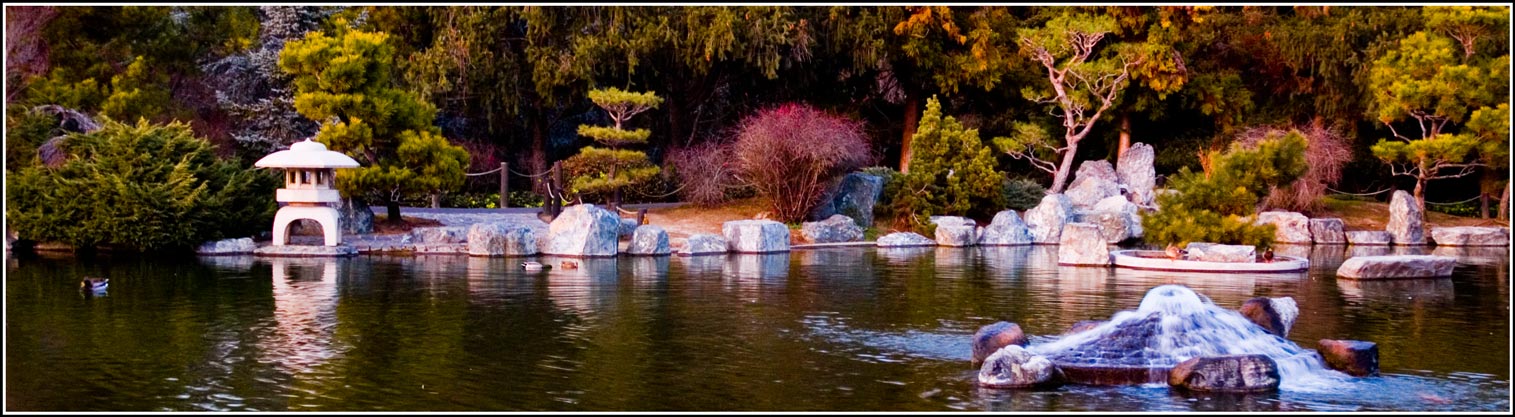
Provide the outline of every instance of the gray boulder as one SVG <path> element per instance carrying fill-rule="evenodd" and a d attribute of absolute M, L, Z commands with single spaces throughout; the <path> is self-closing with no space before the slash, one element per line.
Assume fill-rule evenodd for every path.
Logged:
<path fill-rule="evenodd" d="M 1109 162 L 1104 160 L 1089 160 L 1082 162 L 1075 175 L 1074 180 L 1065 192 L 1074 207 L 1086 209 L 1092 207 L 1101 200 L 1113 196 L 1121 196 L 1121 190 L 1116 172 Z"/>
<path fill-rule="evenodd" d="M 1276 362 L 1268 356 L 1260 354 L 1247 354 L 1200 357 L 1195 357 L 1180 363 L 1170 370 L 1168 381 L 1170 386 L 1203 392 L 1264 392 L 1277 390 L 1281 379 Z"/>
<path fill-rule="evenodd" d="M 1281 211 L 1270 211 L 1257 214 L 1256 224 L 1273 224 L 1276 228 L 1274 242 L 1282 244 L 1309 244 L 1313 242 L 1309 219 L 1301 213 Z"/>
<path fill-rule="evenodd" d="M 679 250 L 679 254 L 684 255 L 697 255 L 726 254 L 728 251 L 728 244 L 725 238 L 718 235 L 710 234 L 695 234 L 687 237 L 685 246 Z"/>
<path fill-rule="evenodd" d="M 1154 166 L 1155 152 L 1151 146 L 1144 143 L 1134 143 L 1118 158 L 1116 173 L 1118 182 L 1125 186 L 1130 197 L 1130 201 L 1142 206 L 1151 206 L 1154 199 L 1154 191 L 1156 175 Z"/>
<path fill-rule="evenodd" d="M 974 221 L 966 218 L 953 216 L 932 216 L 931 221 L 936 225 L 935 234 L 937 244 L 943 246 L 960 247 L 971 246 L 977 243 L 979 229 Z"/>
<path fill-rule="evenodd" d="M 412 229 L 410 233 L 410 242 L 417 244 L 450 244 L 463 243 L 467 241 L 470 232 L 469 227 L 455 226 L 457 227 L 425 227 Z"/>
<path fill-rule="evenodd" d="M 1423 223 L 1423 213 L 1417 202 L 1410 194 L 1401 190 L 1397 190 L 1393 193 L 1389 206 L 1390 217 L 1387 224 L 1386 229 L 1392 236 L 1392 245 L 1425 245 L 1425 233 Z"/>
<path fill-rule="evenodd" d="M 788 227 L 782 223 L 770 220 L 740 220 L 724 222 L 722 226 L 722 234 L 727 241 L 730 251 L 741 253 L 762 253 L 785 252 L 790 251 L 790 233 Z"/>
<path fill-rule="evenodd" d="M 910 232 L 894 232 L 881 237 L 875 242 L 878 247 L 905 247 L 928 246 L 936 246 L 937 242 L 931 239 L 916 233 Z"/>
<path fill-rule="evenodd" d="M 623 237 L 632 236 L 639 225 L 635 219 L 627 218 L 620 218 L 619 223 L 618 236 Z"/>
<path fill-rule="evenodd" d="M 1097 203 L 1091 211 L 1082 213 L 1078 216 L 1079 222 L 1091 223 L 1099 226 L 1102 236 L 1106 239 L 1107 243 L 1116 244 L 1131 238 L 1140 238 L 1143 233 L 1137 206 L 1122 196 L 1112 196 L 1104 199 Z"/>
<path fill-rule="evenodd" d="M 1398 278 L 1426 278 L 1451 276 L 1456 263 L 1456 258 L 1430 255 L 1388 255 L 1386 256 L 1362 256 L 1350 258 L 1341 264 L 1337 272 L 1338 278 L 1369 279 Z"/>
<path fill-rule="evenodd" d="M 565 208 L 559 216 L 553 220 L 548 229 L 546 248 L 541 252 L 551 255 L 582 257 L 616 256 L 619 249 L 619 238 L 621 225 L 620 218 L 610 211 L 591 204 L 580 204 Z"/>
<path fill-rule="evenodd" d="M 827 219 L 814 222 L 804 222 L 801 226 L 801 235 L 808 241 L 812 243 L 823 243 L 846 242 L 861 240 L 864 235 L 864 229 L 857 224 L 853 218 L 839 214 L 833 214 Z"/>
<path fill-rule="evenodd" d="M 979 367 L 991 354 L 1008 345 L 1018 345 L 1024 347 L 1030 342 L 1020 327 L 1014 323 L 1000 321 L 980 328 L 973 336 L 972 355 L 972 364 Z"/>
<path fill-rule="evenodd" d="M 1337 218 L 1317 218 L 1309 220 L 1309 230 L 1315 244 L 1344 244 L 1348 242 L 1344 231 L 1345 227 L 1344 220 Z"/>
<path fill-rule="evenodd" d="M 989 226 L 984 228 L 979 238 L 978 244 L 988 246 L 1027 245 L 1032 243 L 1031 236 L 1026 224 L 1014 210 L 1003 210 L 996 214 Z"/>
<path fill-rule="evenodd" d="M 1465 226 L 1463 227 L 1442 227 L 1432 228 L 1430 232 L 1431 237 L 1437 246 L 1508 246 L 1510 242 L 1509 228 L 1500 227 L 1483 227 Z"/>
<path fill-rule="evenodd" d="M 202 255 L 221 255 L 244 254 L 252 254 L 257 248 L 255 242 L 250 238 L 245 238 L 230 239 L 208 242 L 201 245 L 196 249 L 196 253 Z"/>
<path fill-rule="evenodd" d="M 370 234 L 374 232 L 374 223 L 375 215 L 371 208 L 361 199 L 351 198 L 341 198 L 337 206 L 339 221 L 344 234 Z"/>
<path fill-rule="evenodd" d="M 534 231 L 527 227 L 504 223 L 477 223 L 470 226 L 467 230 L 467 253 L 472 256 L 531 256 L 538 254 L 537 239 Z"/>
<path fill-rule="evenodd" d="M 829 190 L 818 205 L 810 214 L 810 219 L 826 219 L 837 213 L 851 218 L 860 226 L 865 228 L 871 226 L 874 220 L 873 210 L 881 194 L 884 184 L 884 179 L 878 176 L 855 171 L 843 177 L 836 186 Z"/>
<path fill-rule="evenodd" d="M 1187 252 L 1186 259 L 1200 261 L 1231 263 L 1256 263 L 1256 247 L 1251 245 L 1228 245 L 1200 242 L 1191 242 L 1184 248 Z"/>
<path fill-rule="evenodd" d="M 1060 237 L 1059 245 L 1058 260 L 1059 265 L 1073 265 L 1106 266 L 1110 264 L 1110 254 L 1109 247 L 1096 225 L 1085 223 L 1070 223 L 1065 226 Z"/>
<path fill-rule="evenodd" d="M 1387 231 L 1348 231 L 1344 233 L 1347 242 L 1352 245 L 1361 246 L 1386 246 L 1392 244 L 1392 234 Z"/>
<path fill-rule="evenodd" d="M 1044 356 L 1033 354 L 1017 344 L 1010 344 L 996 351 L 985 359 L 977 377 L 979 385 L 991 388 L 1037 388 L 1054 386 L 1061 382 L 1061 373 L 1051 361 Z"/>
<path fill-rule="evenodd" d="M 635 229 L 627 253 L 631 255 L 668 255 L 671 253 L 668 233 L 659 226 L 651 225 L 641 225 Z"/>
<path fill-rule="evenodd" d="M 1033 244 L 1058 244 L 1065 224 L 1069 222 L 1073 212 L 1072 205 L 1068 197 L 1062 194 L 1050 194 L 1045 196 L 1037 206 L 1025 212 L 1025 222 L 1032 237 Z"/>

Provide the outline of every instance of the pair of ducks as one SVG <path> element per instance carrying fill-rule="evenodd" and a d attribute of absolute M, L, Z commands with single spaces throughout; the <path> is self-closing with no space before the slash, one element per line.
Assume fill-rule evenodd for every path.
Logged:
<path fill-rule="evenodd" d="M 1176 260 L 1181 260 L 1187 255 L 1188 251 L 1181 249 L 1175 245 L 1169 244 L 1164 253 L 1170 258 Z M 1271 262 L 1276 258 L 1272 248 L 1267 248 L 1262 255 L 1262 260 L 1265 262 Z"/>
<path fill-rule="evenodd" d="M 551 267 L 534 261 L 526 261 L 521 264 L 527 271 L 538 271 Z M 565 260 L 560 263 L 561 268 L 569 270 L 578 269 L 578 262 Z"/>
<path fill-rule="evenodd" d="M 109 279 L 107 278 L 84 277 L 80 285 L 81 290 L 99 291 L 107 289 Z"/>

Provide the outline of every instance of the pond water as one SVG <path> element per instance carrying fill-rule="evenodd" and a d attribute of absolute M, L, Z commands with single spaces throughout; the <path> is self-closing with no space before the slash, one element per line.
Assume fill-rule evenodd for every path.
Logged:
<path fill-rule="evenodd" d="M 188 258 L 13 256 L 6 259 L 6 410 L 11 411 L 426 411 L 476 410 L 607 411 L 712 410 L 747 411 L 1286 411 L 1510 411 L 1510 293 L 1508 249 L 1437 249 L 1434 253 L 1460 257 L 1451 279 L 1376 281 L 1336 280 L 1334 270 L 1350 254 L 1343 247 L 1304 248 L 1313 263 L 1310 272 L 1265 275 L 1199 274 L 1056 266 L 1056 247 L 1039 247 L 882 249 L 844 248 L 801 250 L 786 254 L 579 260 L 579 268 L 525 272 L 516 260 L 442 256 L 362 256 L 340 260 L 234 257 Z M 1149 288 L 1172 283 L 1185 285 L 1223 307 L 1236 308 L 1253 296 L 1294 296 L 1301 313 L 1287 339 L 1311 350 L 1323 337 L 1377 342 L 1382 376 L 1348 380 L 1327 389 L 1236 395 L 1188 394 L 1162 386 L 1068 386 L 1039 392 L 978 389 L 970 362 L 970 336 L 981 326 L 1002 320 L 1020 324 L 1035 345 L 1050 342 L 1074 323 L 1136 309 Z M 82 294 L 77 287 L 82 276 L 108 276 L 111 286 L 101 294 Z M 558 265 L 558 258 L 539 257 L 543 264 Z"/>

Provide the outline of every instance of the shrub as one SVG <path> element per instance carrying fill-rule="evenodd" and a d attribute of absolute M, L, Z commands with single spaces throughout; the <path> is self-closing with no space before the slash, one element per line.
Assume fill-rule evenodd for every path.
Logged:
<path fill-rule="evenodd" d="M 574 192 L 604 198 L 613 206 L 620 203 L 622 192 L 626 189 L 643 185 L 658 175 L 660 168 L 652 163 L 644 152 L 621 148 L 627 146 L 645 144 L 650 134 L 647 129 L 626 130 L 623 125 L 629 118 L 656 107 L 664 100 L 651 91 L 643 93 L 623 91 L 616 88 L 590 90 L 588 96 L 595 104 L 607 112 L 614 123 L 612 127 L 580 125 L 577 134 L 591 138 L 605 147 L 588 146 L 581 149 L 580 153 L 567 159 L 564 167 L 572 177 L 570 185 Z"/>
<path fill-rule="evenodd" d="M 1264 207 L 1307 212 L 1321 208 L 1321 198 L 1326 194 L 1327 188 L 1335 185 L 1341 178 L 1343 167 L 1352 159 L 1352 151 L 1346 138 L 1339 131 L 1321 126 L 1315 125 L 1291 130 L 1304 136 L 1307 143 L 1304 156 L 1307 168 L 1302 176 L 1290 186 L 1271 187 L 1263 201 Z M 1263 140 L 1291 133 L 1282 129 L 1273 127 L 1256 127 L 1247 130 L 1238 135 L 1236 143 L 1245 148 L 1254 148 Z"/>
<path fill-rule="evenodd" d="M 770 201 L 772 211 L 777 220 L 788 222 L 800 221 L 819 201 L 827 190 L 841 175 L 872 162 L 869 144 L 859 122 L 827 114 L 810 106 L 801 104 L 786 104 L 748 117 L 740 123 L 732 149 L 736 170 L 745 182 Z"/>
<path fill-rule="evenodd" d="M 701 144 L 672 150 L 669 154 L 667 164 L 680 183 L 679 194 L 683 200 L 703 207 L 712 207 L 728 201 L 732 198 L 732 192 L 743 185 L 733 176 L 731 160 L 731 150 L 729 146 L 714 142 L 707 142 Z"/>
<path fill-rule="evenodd" d="M 1005 205 L 1002 187 L 1003 176 L 994 169 L 996 161 L 993 151 L 981 141 L 977 129 L 965 129 L 953 116 L 942 117 L 939 102 L 934 97 L 929 100 L 912 139 L 910 169 L 899 181 L 899 187 L 893 190 L 892 211 L 898 226 L 928 235 L 934 230 L 928 218 L 934 215 L 981 216 L 996 212 Z"/>
<path fill-rule="evenodd" d="M 1046 189 L 1034 180 L 1022 178 L 1007 178 L 1003 180 L 1002 187 L 1005 204 L 1005 208 L 1023 211 L 1034 207 L 1039 204 L 1046 193 Z"/>
<path fill-rule="evenodd" d="M 1142 222 L 1147 240 L 1154 243 L 1182 245 L 1193 242 L 1254 245 L 1265 248 L 1271 245 L 1275 229 L 1272 225 L 1258 225 L 1253 223 L 1261 194 L 1272 187 L 1283 187 L 1295 182 L 1305 171 L 1305 138 L 1296 132 L 1266 138 L 1249 149 L 1235 144 L 1225 154 L 1211 153 L 1212 173 L 1200 174 L 1184 168 L 1168 182 L 1173 192 L 1160 193 L 1156 198 L 1160 211 L 1143 216 Z"/>
<path fill-rule="evenodd" d="M 28 167 L 8 177 L 7 219 L 18 235 L 32 240 L 65 243 L 80 248 L 103 246 L 150 251 L 192 247 L 209 240 L 252 235 L 269 227 L 276 206 L 272 197 L 280 177 L 272 173 L 245 169 L 214 157 L 212 144 L 194 135 L 187 124 L 152 125 L 142 120 L 133 125 L 106 120 L 99 131 L 66 135 L 61 146 L 71 157 L 58 168 Z"/>

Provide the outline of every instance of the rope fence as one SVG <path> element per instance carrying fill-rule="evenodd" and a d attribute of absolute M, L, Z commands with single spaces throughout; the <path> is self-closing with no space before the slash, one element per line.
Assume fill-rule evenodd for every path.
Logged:
<path fill-rule="evenodd" d="M 1349 193 L 1327 187 L 1325 188 L 1327 190 L 1339 195 L 1360 196 L 1371 196 L 1395 190 L 1395 188 L 1390 187 L 1385 189 L 1368 193 Z M 1447 206 L 1463 204 L 1478 200 L 1485 196 L 1480 195 L 1461 201 L 1440 203 L 1436 202 L 1426 201 L 1424 204 L 1442 206 Z M 1499 200 L 1499 198 L 1494 196 L 1490 196 L 1490 200 Z"/>
<path fill-rule="evenodd" d="M 553 167 L 545 171 L 534 174 L 529 174 L 523 173 L 510 169 L 508 163 L 501 162 L 497 168 L 482 172 L 472 173 L 464 173 L 464 177 L 476 177 L 494 174 L 499 174 L 499 200 L 498 205 L 501 209 L 509 207 L 509 175 L 513 174 L 532 179 L 537 179 L 558 171 L 558 164 L 554 163 Z M 554 192 L 552 184 L 548 184 L 548 197 L 550 198 L 559 193 Z"/>

